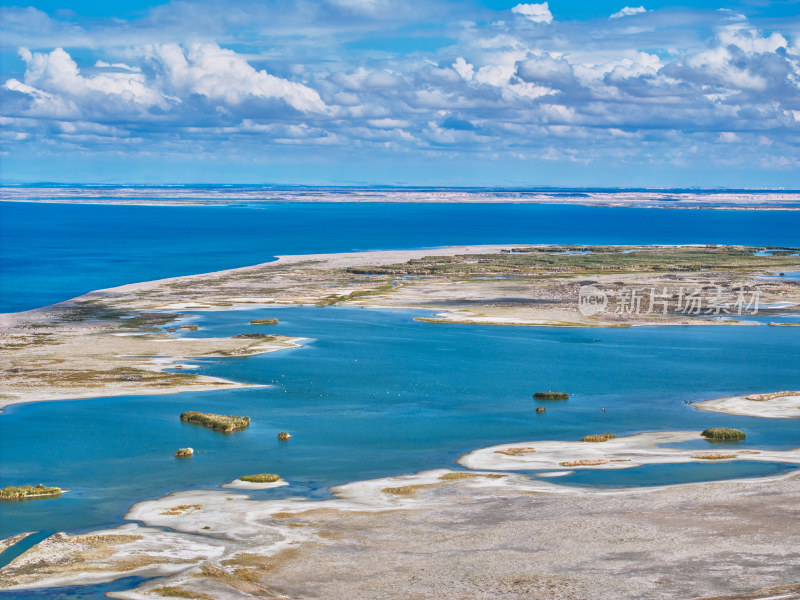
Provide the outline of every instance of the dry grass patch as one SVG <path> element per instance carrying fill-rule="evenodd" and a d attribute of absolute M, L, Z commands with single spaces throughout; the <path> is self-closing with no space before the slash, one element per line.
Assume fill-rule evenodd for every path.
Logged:
<path fill-rule="evenodd" d="M 691 458 L 695 459 L 706 460 L 720 460 L 733 459 L 738 456 L 735 454 L 711 453 L 701 454 L 691 455 Z"/>
<path fill-rule="evenodd" d="M 108 546 L 129 543 L 143 539 L 142 535 L 122 534 L 110 534 L 106 535 L 80 535 L 70 537 L 67 541 L 71 543 L 77 543 L 95 546 Z"/>
<path fill-rule="evenodd" d="M 478 478 L 482 478 L 497 479 L 505 477 L 507 475 L 497 474 L 475 473 L 458 471 L 444 474 L 439 477 L 439 480 L 444 481 L 454 481 Z"/>
<path fill-rule="evenodd" d="M 213 596 L 205 593 L 173 586 L 163 586 L 161 587 L 152 589 L 150 592 L 159 596 L 174 598 L 187 598 L 201 600 L 216 600 Z"/>
<path fill-rule="evenodd" d="M 196 511 L 202 510 L 203 506 L 198 504 L 184 504 L 180 505 L 176 505 L 161 513 L 163 515 L 178 515 L 189 514 Z"/>
<path fill-rule="evenodd" d="M 421 490 L 437 487 L 437 484 L 418 484 L 414 485 L 409 485 L 383 488 L 380 492 L 387 494 L 398 496 L 415 496 Z"/>
<path fill-rule="evenodd" d="M 513 456 L 521 456 L 537 452 L 533 447 L 511 447 L 506 449 L 497 450 L 493 453 L 502 455 Z"/>
<path fill-rule="evenodd" d="M 608 433 L 601 434 L 597 434 L 584 436 L 581 441 L 585 442 L 598 443 L 605 442 L 617 438 L 616 434 Z"/>
<path fill-rule="evenodd" d="M 778 398 L 789 396 L 800 396 L 800 391 L 780 391 L 778 392 L 746 395 L 745 399 L 751 401 L 766 401 Z"/>
<path fill-rule="evenodd" d="M 277 512 L 272 514 L 271 513 L 271 517 L 276 519 L 280 519 L 297 518 L 299 515 L 295 513 L 285 512 Z"/>
<path fill-rule="evenodd" d="M 607 464 L 613 462 L 608 459 L 581 459 L 579 460 L 567 461 L 559 463 L 560 466 L 567 467 L 592 466 Z"/>

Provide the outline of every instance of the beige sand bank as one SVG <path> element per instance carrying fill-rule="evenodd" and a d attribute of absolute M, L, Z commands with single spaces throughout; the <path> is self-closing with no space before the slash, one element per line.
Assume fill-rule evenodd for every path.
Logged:
<path fill-rule="evenodd" d="M 670 464 L 696 462 L 717 462 L 726 460 L 780 462 L 800 465 L 800 449 L 784 450 L 758 450 L 733 444 L 708 443 L 698 432 L 675 431 L 644 433 L 598 442 L 541 441 L 506 444 L 476 450 L 459 458 L 457 462 L 468 469 L 499 470 L 574 469 L 615 469 L 635 467 L 647 464 Z M 668 445 L 697 440 L 699 446 L 691 449 L 672 447 Z"/>
<path fill-rule="evenodd" d="M 753 394 L 728 397 L 692 403 L 694 407 L 700 410 L 743 416 L 778 419 L 795 418 L 800 417 L 800 391 L 787 391 L 774 394 Z"/>
<path fill-rule="evenodd" d="M 341 600 L 388 598 L 453 599 L 554 599 L 685 598 L 742 593 L 764 587 L 790 584 L 800 580 L 800 548 L 796 534 L 796 498 L 800 488 L 800 476 L 794 474 L 771 478 L 629 490 L 597 490 L 563 487 L 517 475 L 440 470 L 344 485 L 333 500 L 315 502 L 299 500 L 253 500 L 235 492 L 189 491 L 134 505 L 127 517 L 141 523 L 83 536 L 53 536 L 0 571 L 2 589 L 108 580 L 121 575 L 162 575 L 134 590 L 111 594 L 120 599 L 152 600 L 165 587 L 220 600 L 266 597 Z M 765 493 L 771 509 L 764 510 Z"/>

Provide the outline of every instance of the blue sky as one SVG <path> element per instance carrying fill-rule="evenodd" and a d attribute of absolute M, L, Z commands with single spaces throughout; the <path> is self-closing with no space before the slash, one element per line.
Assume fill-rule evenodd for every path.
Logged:
<path fill-rule="evenodd" d="M 102 2 L 45 0 L 22 6 L 3 3 L 0 18 L 0 176 L 4 182 L 240 182 L 245 183 L 662 187 L 800 187 L 800 1 L 691 2 L 555 1 L 547 3 L 437 0 L 184 0 L 169 2 Z"/>

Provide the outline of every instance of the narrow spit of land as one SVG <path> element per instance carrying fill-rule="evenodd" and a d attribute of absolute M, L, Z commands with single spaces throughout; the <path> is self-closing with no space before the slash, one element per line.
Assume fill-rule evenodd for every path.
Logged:
<path fill-rule="evenodd" d="M 169 327 L 177 319 L 201 310 L 221 310 L 245 306 L 333 305 L 423 309 L 434 315 L 418 318 L 429 322 L 570 327 L 624 327 L 640 325 L 752 325 L 740 317 L 758 306 L 761 314 L 797 313 L 800 306 L 800 285 L 778 274 L 800 271 L 800 257 L 796 248 L 776 248 L 725 246 L 525 246 L 505 245 L 280 257 L 279 261 L 238 269 L 136 284 L 93 292 L 72 300 L 38 310 L 0 316 L 0 346 L 7 357 L 2 366 L 4 386 L 0 407 L 19 402 L 132 394 L 153 394 L 234 387 L 240 384 L 196 374 L 164 371 L 194 357 L 237 357 L 295 347 L 303 340 L 246 329 L 232 338 L 181 338 L 181 329 L 196 329 L 195 323 Z M 608 304 L 596 312 L 581 310 L 581 293 L 588 286 L 598 291 Z"/>

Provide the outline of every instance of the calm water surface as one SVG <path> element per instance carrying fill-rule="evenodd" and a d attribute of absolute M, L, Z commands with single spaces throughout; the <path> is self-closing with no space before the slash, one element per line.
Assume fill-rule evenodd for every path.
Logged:
<path fill-rule="evenodd" d="M 27 310 L 60 301 L 97 289 L 135 282 L 251 265 L 272 260 L 277 255 L 384 249 L 430 248 L 449 245 L 505 243 L 654 244 L 702 243 L 800 246 L 800 211 L 777 211 L 638 209 L 555 205 L 495 204 L 269 204 L 237 206 L 151 206 L 56 204 L 0 202 L 0 312 Z"/>
<path fill-rule="evenodd" d="M 204 313 L 197 336 L 227 336 L 267 328 L 248 325 L 252 318 L 277 315 L 281 323 L 268 331 L 311 338 L 303 347 L 249 358 L 194 360 L 199 372 L 273 387 L 149 397 L 108 398 L 11 406 L 0 418 L 0 480 L 5 485 L 40 481 L 72 491 L 59 499 L 0 504 L 0 537 L 28 530 L 85 530 L 117 524 L 131 503 L 181 489 L 212 488 L 245 474 L 276 471 L 290 481 L 292 486 L 257 493 L 265 498 L 286 495 L 328 497 L 327 487 L 349 481 L 453 465 L 459 454 L 496 443 L 543 439 L 575 440 L 589 433 L 610 431 L 622 435 L 645 431 L 731 426 L 743 429 L 748 437 L 742 446 L 789 448 L 800 444 L 797 420 L 754 419 L 697 411 L 684 402 L 742 392 L 800 388 L 800 337 L 790 327 L 679 327 L 615 329 L 517 328 L 430 324 L 413 321 L 420 312 L 335 308 L 297 307 Z M 577 474 L 559 482 L 607 485 L 654 484 L 774 473 L 776 465 L 706 465 Z M 178 421 L 183 410 L 249 415 L 253 422 L 247 431 L 224 435 Z M 568 390 L 573 396 L 566 402 L 548 404 L 548 413 L 536 415 L 531 393 L 544 389 Z M 174 460 L 174 449 L 191 446 L 200 452 L 193 460 Z M 279 430 L 294 434 L 289 444 L 276 441 Z"/>

